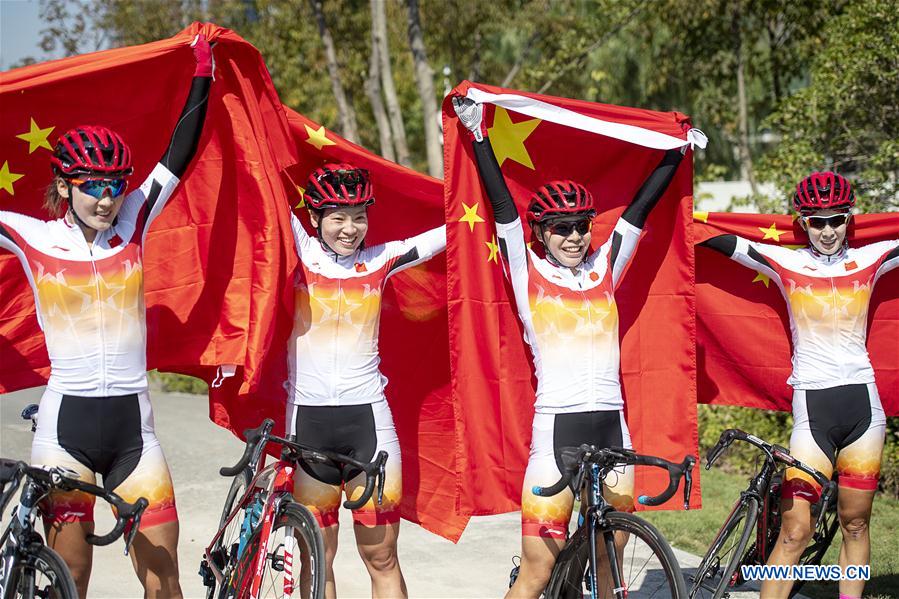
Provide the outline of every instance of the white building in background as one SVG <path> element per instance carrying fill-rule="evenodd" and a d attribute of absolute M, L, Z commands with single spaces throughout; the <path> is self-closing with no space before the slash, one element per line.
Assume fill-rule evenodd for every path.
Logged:
<path fill-rule="evenodd" d="M 740 213 L 756 213 L 758 209 L 755 203 L 740 203 L 739 199 L 745 199 L 751 195 L 751 189 L 748 181 L 710 181 L 697 183 L 694 189 L 694 210 L 709 212 L 724 212 L 728 211 Z M 760 183 L 756 186 L 761 194 L 771 197 L 777 194 L 776 185 L 769 183 Z"/>

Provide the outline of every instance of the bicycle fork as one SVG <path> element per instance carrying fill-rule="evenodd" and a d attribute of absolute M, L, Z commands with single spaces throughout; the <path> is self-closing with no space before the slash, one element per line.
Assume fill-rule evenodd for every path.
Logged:
<path fill-rule="evenodd" d="M 603 500 L 601 488 L 602 481 L 597 464 L 591 464 L 590 469 L 590 483 L 588 487 L 588 506 L 585 512 L 589 543 L 589 550 L 590 566 L 588 582 L 592 599 L 599 599 L 599 592 L 597 561 L 597 531 L 601 532 L 608 565 L 611 574 L 612 584 L 612 592 L 616 598 L 623 599 L 627 598 L 627 590 L 623 582 L 618 560 L 614 531 L 605 530 L 604 515 L 608 508 Z"/>

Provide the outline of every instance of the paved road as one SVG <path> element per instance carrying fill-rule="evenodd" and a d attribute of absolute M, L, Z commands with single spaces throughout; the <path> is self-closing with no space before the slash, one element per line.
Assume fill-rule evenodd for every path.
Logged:
<path fill-rule="evenodd" d="M 153 398 L 157 431 L 172 470 L 181 524 L 179 552 L 182 586 L 186 597 L 203 597 L 204 589 L 196 572 L 204 546 L 216 529 L 218 516 L 230 482 L 217 474 L 218 467 L 234 462 L 242 451 L 242 442 L 208 421 L 206 397 L 177 394 L 154 393 Z M 404 522 L 399 549 L 401 563 L 411 596 L 427 598 L 466 598 L 499 597 L 507 586 L 512 554 L 519 553 L 519 514 L 474 518 L 459 543 L 455 545 L 416 526 Z M 111 546 L 96 548 L 90 596 L 96 598 L 122 599 L 142 596 L 142 590 L 133 574 L 129 559 L 123 556 L 121 542 Z M 28 460 L 31 440 L 30 428 L 18 418 L 22 407 L 39 400 L 42 389 L 31 389 L 3 396 L 0 401 L 0 456 Z M 354 547 L 351 521 L 346 510 L 341 510 L 340 550 L 336 559 L 338 590 L 341 598 L 370 597 L 369 581 Z M 113 521 L 109 512 L 98 504 L 96 517 L 99 531 L 109 528 Z M 698 564 L 698 557 L 676 551 L 682 566 L 688 569 Z M 733 597 L 756 597 L 756 592 L 746 592 Z"/>

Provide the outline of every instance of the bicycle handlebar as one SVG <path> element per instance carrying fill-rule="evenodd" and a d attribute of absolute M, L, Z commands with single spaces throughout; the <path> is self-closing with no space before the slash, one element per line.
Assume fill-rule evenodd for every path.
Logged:
<path fill-rule="evenodd" d="M 370 500 L 377 486 L 378 497 L 377 503 L 382 504 L 385 480 L 385 471 L 388 452 L 381 450 L 372 462 L 367 463 L 359 461 L 350 456 L 327 450 L 317 449 L 270 433 L 275 421 L 266 418 L 258 428 L 245 430 L 246 446 L 240 459 L 234 466 L 220 468 L 220 474 L 227 477 L 235 476 L 249 465 L 257 463 L 266 444 L 270 441 L 277 443 L 298 453 L 300 458 L 307 461 L 321 463 L 334 462 L 348 465 L 360 470 L 366 475 L 366 482 L 362 494 L 354 500 L 346 500 L 343 505 L 348 509 L 358 509 Z"/>
<path fill-rule="evenodd" d="M 98 546 L 109 545 L 124 534 L 126 527 L 130 527 L 125 538 L 125 555 L 129 553 L 130 547 L 138 530 L 143 513 L 148 505 L 148 500 L 142 497 L 133 503 L 129 503 L 113 492 L 93 484 L 82 481 L 70 476 L 60 468 L 51 468 L 47 469 L 30 466 L 22 461 L 17 463 L 15 477 L 16 481 L 25 476 L 43 485 L 65 491 L 78 490 L 102 498 L 114 507 L 116 514 L 116 522 L 112 530 L 104 535 L 87 534 L 86 541 L 91 544 Z M 14 487 L 19 487 L 17 482 Z"/>
<path fill-rule="evenodd" d="M 692 485 L 692 469 L 696 462 L 695 456 L 686 456 L 681 463 L 674 463 L 658 457 L 638 454 L 632 450 L 621 448 L 610 448 L 598 449 L 593 446 L 585 444 L 577 448 L 564 448 L 559 456 L 563 466 L 562 478 L 549 487 L 534 486 L 531 491 L 536 495 L 548 497 L 559 493 L 570 484 L 576 472 L 579 479 L 582 473 L 581 465 L 587 463 L 595 463 L 602 467 L 613 467 L 617 465 L 639 465 L 657 467 L 667 470 L 669 474 L 669 485 L 663 492 L 655 496 L 641 495 L 637 500 L 644 505 L 655 506 L 660 505 L 672 497 L 677 490 L 681 478 L 685 477 L 684 507 L 689 510 L 689 498 Z M 581 480 L 578 480 L 576 486 L 580 487 Z"/>
<path fill-rule="evenodd" d="M 248 429 L 244 431 L 246 442 L 245 449 L 241 457 L 235 465 L 231 467 L 222 467 L 219 472 L 221 476 L 228 477 L 236 476 L 248 466 L 257 449 L 264 446 L 263 438 L 267 439 L 274 425 L 274 420 L 266 418 L 259 426 L 254 429 Z"/>

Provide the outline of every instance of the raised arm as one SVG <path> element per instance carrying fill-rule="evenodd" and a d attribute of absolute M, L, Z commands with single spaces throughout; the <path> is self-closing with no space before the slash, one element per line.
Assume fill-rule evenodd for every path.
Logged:
<path fill-rule="evenodd" d="M 198 36 L 192 44 L 196 64 L 196 68 L 186 102 L 174 129 L 171 139 L 161 159 L 141 188 L 142 196 L 146 201 L 148 214 L 144 227 L 144 233 L 149 228 L 149 224 L 158 216 L 174 190 L 196 152 L 203 127 L 213 73 L 213 60 L 211 46 L 203 36 Z"/>
<path fill-rule="evenodd" d="M 641 231 L 650 212 L 656 206 L 668 187 L 686 151 L 686 147 L 667 151 L 662 159 L 637 192 L 617 223 L 607 243 L 609 247 L 600 247 L 597 252 L 609 251 L 609 263 L 612 270 L 613 285 L 617 286 L 627 265 L 633 256 L 640 238 Z"/>
<path fill-rule="evenodd" d="M 522 224 L 515 204 L 507 186 L 487 135 L 486 127 L 483 121 L 483 106 L 467 98 L 454 97 L 453 104 L 458 116 L 471 135 L 476 165 L 493 209 L 501 253 L 508 266 L 511 279 L 517 278 L 512 274 L 519 271 L 527 272 L 527 254 Z"/>
<path fill-rule="evenodd" d="M 390 250 L 395 256 L 388 269 L 388 276 L 417 265 L 428 260 L 445 249 L 446 245 L 446 226 L 442 225 L 406 240 L 389 244 Z"/>
<path fill-rule="evenodd" d="M 657 204 L 667 189 L 676 171 L 684 156 L 687 146 L 680 149 L 667 150 L 662 159 L 637 192 L 631 202 L 625 210 L 621 218 L 638 229 L 642 229 L 650 212 Z"/>
<path fill-rule="evenodd" d="M 724 234 L 707 239 L 697 245 L 709 248 L 719 252 L 738 263 L 762 273 L 776 281 L 780 282 L 780 275 L 771 262 L 762 253 L 780 252 L 784 253 L 792 251 L 786 248 L 778 247 L 755 243 L 733 234 Z"/>

